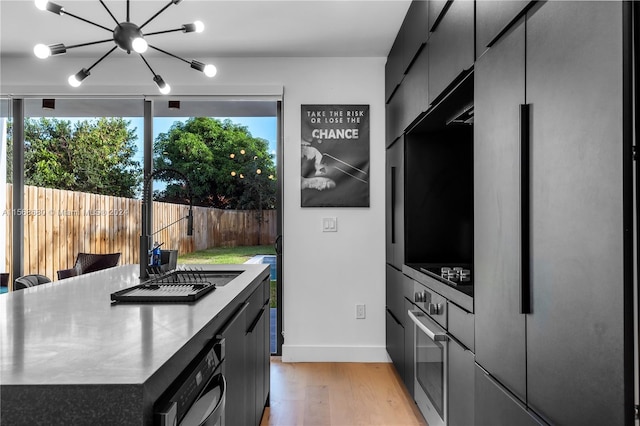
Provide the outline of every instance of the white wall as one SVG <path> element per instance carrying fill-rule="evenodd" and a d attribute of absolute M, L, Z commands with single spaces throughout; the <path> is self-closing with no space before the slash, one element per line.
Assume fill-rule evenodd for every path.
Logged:
<path fill-rule="evenodd" d="M 211 81 L 175 59 L 154 58 L 151 62 L 156 72 L 172 85 L 172 94 L 275 94 L 284 90 L 284 217 L 283 259 L 285 344 L 283 350 L 283 361 L 388 361 L 385 347 L 384 192 L 384 58 L 225 58 L 213 60 L 220 73 Z M 301 208 L 300 183 L 300 115 L 300 104 L 370 104 L 370 208 Z M 138 58 L 110 58 L 96 68 L 78 91 L 66 86 L 66 77 L 92 62 L 91 58 L 79 59 L 68 56 L 49 58 L 53 61 L 47 64 L 32 58 L 2 60 L 0 89 L 3 93 L 49 95 L 75 93 L 121 95 L 158 95 L 149 73 Z M 338 218 L 338 233 L 321 233 L 321 217 L 334 216 Z M 366 303 L 366 320 L 355 320 L 355 303 Z"/>

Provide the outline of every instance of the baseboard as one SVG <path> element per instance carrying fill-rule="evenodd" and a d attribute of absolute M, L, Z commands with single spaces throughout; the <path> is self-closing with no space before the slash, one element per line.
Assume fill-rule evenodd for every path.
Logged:
<path fill-rule="evenodd" d="M 381 363 L 390 362 L 385 346 L 316 346 L 286 345 L 282 345 L 282 362 L 352 362 Z"/>

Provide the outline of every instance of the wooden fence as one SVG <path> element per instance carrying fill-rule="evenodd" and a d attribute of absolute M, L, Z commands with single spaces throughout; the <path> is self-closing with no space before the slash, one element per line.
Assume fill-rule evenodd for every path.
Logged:
<path fill-rule="evenodd" d="M 12 185 L 8 183 L 6 208 L 3 213 L 6 223 L 6 272 L 11 270 L 13 252 L 12 245 L 13 218 L 18 215 L 24 216 L 24 249 L 22 254 L 25 274 L 38 273 L 56 280 L 57 270 L 71 268 L 78 252 L 103 253 L 121 252 L 120 264 L 138 263 L 141 226 L 141 200 L 29 186 L 25 186 L 24 207 L 21 211 L 12 209 Z M 194 206 L 194 236 L 186 236 L 187 220 L 179 220 L 187 215 L 188 206 L 176 204 L 153 202 L 153 230 L 159 230 L 174 222 L 179 221 L 155 235 L 153 241 L 164 242 L 162 249 L 176 249 L 182 254 L 213 247 L 273 244 L 277 233 L 276 210 L 266 210 L 262 212 L 263 220 L 261 225 L 258 211 L 224 210 Z"/>

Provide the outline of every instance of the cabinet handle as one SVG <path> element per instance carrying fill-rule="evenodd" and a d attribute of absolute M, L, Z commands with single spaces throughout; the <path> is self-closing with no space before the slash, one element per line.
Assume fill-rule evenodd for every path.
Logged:
<path fill-rule="evenodd" d="M 394 244 L 396 243 L 396 237 L 395 235 L 396 231 L 396 227 L 395 223 L 396 221 L 395 217 L 396 195 L 396 167 L 392 165 L 391 170 L 391 243 Z"/>
<path fill-rule="evenodd" d="M 386 308 L 386 311 L 390 316 L 397 324 L 402 326 L 402 324 L 396 317 L 390 309 Z"/>
<path fill-rule="evenodd" d="M 260 311 L 260 314 L 256 316 L 256 317 L 250 326 L 246 333 L 247 335 L 253 333 L 254 330 L 260 320 L 264 314 L 265 310 L 264 306 Z"/>
<path fill-rule="evenodd" d="M 520 174 L 521 232 L 521 273 L 520 296 L 520 314 L 531 314 L 531 308 L 530 255 L 530 112 L 530 104 L 520 104 Z"/>
<path fill-rule="evenodd" d="M 248 303 L 244 302 L 236 311 L 231 318 L 227 321 L 223 327 L 222 331 L 219 332 L 216 336 L 217 339 L 224 339 L 229 329 L 233 324 L 244 312 L 248 308 Z"/>

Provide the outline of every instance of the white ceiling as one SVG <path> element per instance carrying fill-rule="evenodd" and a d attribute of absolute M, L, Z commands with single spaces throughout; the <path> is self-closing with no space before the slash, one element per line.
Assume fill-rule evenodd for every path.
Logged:
<path fill-rule="evenodd" d="M 172 33 L 148 37 L 149 43 L 189 60 L 201 58 L 223 57 L 386 57 L 410 4 L 410 0 L 294 0 L 282 1 L 260 0 L 185 0 L 177 5 L 172 5 L 144 28 L 144 33 L 176 28 L 185 23 L 202 20 L 206 27 L 203 33 Z M 60 16 L 36 9 L 33 0 L 0 0 L 0 52 L 3 57 L 32 55 L 33 46 L 38 43 L 50 44 L 63 43 L 67 46 L 92 41 L 111 38 L 111 33 L 68 16 Z M 115 27 L 115 22 L 97 0 L 54 0 L 69 12 L 110 28 Z M 132 0 L 130 4 L 131 22 L 140 25 L 170 1 Z M 68 50 L 67 55 L 93 57 L 106 52 L 113 46 L 112 42 Z M 126 21 L 126 2 L 122 0 L 104 0 L 106 4 L 119 21 Z M 160 54 L 149 51 L 148 55 Z"/>

